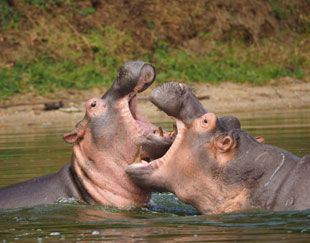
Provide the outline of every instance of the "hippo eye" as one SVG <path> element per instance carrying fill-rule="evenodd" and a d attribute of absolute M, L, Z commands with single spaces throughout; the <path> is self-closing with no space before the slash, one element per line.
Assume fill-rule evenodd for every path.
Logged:
<path fill-rule="evenodd" d="M 91 107 L 95 107 L 96 105 L 96 101 L 95 101 L 91 103 Z"/>
<path fill-rule="evenodd" d="M 202 121 L 206 124 L 208 123 L 208 122 L 206 118 Z"/>

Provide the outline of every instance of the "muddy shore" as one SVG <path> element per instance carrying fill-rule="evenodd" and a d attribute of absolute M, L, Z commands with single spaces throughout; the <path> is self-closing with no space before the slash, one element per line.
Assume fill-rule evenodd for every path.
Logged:
<path fill-rule="evenodd" d="M 271 81 L 268 85 L 262 86 L 253 86 L 246 84 L 239 84 L 227 82 L 217 85 L 194 83 L 189 84 L 197 96 L 206 97 L 200 101 L 211 112 L 223 114 L 232 114 L 240 112 L 270 110 L 276 109 L 280 110 L 289 109 L 310 108 L 310 81 L 304 81 L 288 78 L 284 78 L 276 81 Z M 73 99 L 79 99 L 79 101 L 65 103 L 64 108 L 60 110 L 44 111 L 44 104 L 25 105 L 5 108 L 0 108 L 0 123 L 1 129 L 38 125 L 70 125 L 74 126 L 78 121 L 82 119 L 85 113 L 85 100 L 94 97 L 101 97 L 107 88 L 92 89 L 94 90 L 60 92 L 56 95 L 38 96 L 34 96 L 30 94 L 14 96 L 0 103 L 0 105 L 9 105 L 27 102 L 37 102 L 50 100 Z M 139 110 L 149 119 L 154 122 L 170 119 L 164 113 L 160 111 L 146 99 L 139 100 Z M 149 90 L 140 95 L 147 98 Z"/>

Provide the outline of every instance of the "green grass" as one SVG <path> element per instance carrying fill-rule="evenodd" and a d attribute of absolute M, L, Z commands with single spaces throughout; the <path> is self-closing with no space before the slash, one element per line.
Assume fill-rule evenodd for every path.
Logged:
<path fill-rule="evenodd" d="M 17 28 L 19 23 L 19 21 L 22 15 L 22 10 L 20 11 L 16 11 L 5 1 L 0 1 L 0 21 L 1 23 L 0 30 L 2 26 L 2 28 L 5 29 Z"/>
<path fill-rule="evenodd" d="M 220 50 L 214 50 L 207 54 L 198 56 L 185 51 L 174 49 L 169 49 L 168 44 L 164 42 L 159 44 L 155 45 L 153 53 L 149 53 L 140 59 L 154 64 L 157 70 L 157 81 L 162 82 L 173 80 L 191 82 L 202 82 L 219 83 L 227 80 L 240 83 L 246 82 L 260 85 L 271 79 L 286 77 L 303 78 L 303 70 L 297 65 L 292 69 L 288 69 L 283 66 L 273 64 L 257 66 L 254 62 L 244 61 L 240 60 L 234 56 L 239 49 L 232 49 L 224 55 Z M 52 92 L 58 89 L 85 89 L 102 86 L 110 86 L 115 78 L 119 67 L 124 63 L 117 56 L 111 56 L 107 50 L 101 46 L 96 52 L 93 62 L 80 65 L 76 64 L 74 60 L 66 59 L 55 62 L 54 60 L 42 55 L 41 59 L 30 63 L 22 62 L 18 62 L 12 69 L 4 68 L 0 69 L 0 99 L 18 93 L 25 93 L 30 91 L 34 91 L 41 94 Z M 92 33 L 92 44 L 96 43 L 95 33 Z"/>
<path fill-rule="evenodd" d="M 115 77 L 115 70 L 110 70 L 107 68 L 104 74 L 93 64 L 88 64 L 80 66 L 71 61 L 60 62 L 58 63 L 53 63 L 40 60 L 41 61 L 27 64 L 25 63 L 18 63 L 13 69 L 0 69 L 0 84 L 1 88 L 0 93 L 0 99 L 4 99 L 4 98 L 17 93 L 24 93 L 34 91 L 39 94 L 45 94 L 43 93 L 53 92 L 58 89 L 70 89 L 74 88 L 79 89 L 85 89 L 98 86 L 109 86 L 113 81 Z"/>
<path fill-rule="evenodd" d="M 189 82 L 203 82 L 218 83 L 224 81 L 231 81 L 239 83 L 244 83 L 246 82 L 258 85 L 264 84 L 271 79 L 276 79 L 282 77 L 292 77 L 302 79 L 303 77 L 303 71 L 295 62 L 293 70 L 286 68 L 282 65 L 272 64 L 259 64 L 259 62 L 262 57 L 255 61 L 255 57 L 243 58 L 244 52 L 239 57 L 238 55 L 243 47 L 239 46 L 228 50 L 222 51 L 222 46 L 219 44 L 217 48 L 204 55 L 199 55 L 189 52 L 191 51 L 173 50 L 168 50 L 168 43 L 160 43 L 156 47 L 153 55 L 149 54 L 144 60 L 155 64 L 156 68 L 160 71 L 157 76 L 157 81 L 164 82 L 171 79 L 182 80 Z M 251 58 L 254 60 L 251 62 Z"/>
<path fill-rule="evenodd" d="M 85 10 L 81 11 L 80 12 L 80 13 L 82 16 L 86 16 L 90 14 L 93 14 L 97 11 L 93 8 L 86 8 Z"/>
<path fill-rule="evenodd" d="M 43 94 L 56 91 L 60 89 L 85 89 L 102 86 L 110 86 L 115 78 L 119 68 L 124 62 L 139 59 L 154 64 L 157 71 L 157 82 L 164 82 L 172 80 L 187 82 L 207 82 L 216 84 L 225 81 L 261 85 L 272 79 L 287 77 L 302 79 L 309 76 L 310 57 L 306 42 L 300 36 L 301 40 L 295 39 L 288 43 L 272 40 L 247 46 L 245 42 L 233 38 L 222 42 L 216 39 L 205 29 L 195 37 L 203 43 L 208 43 L 208 48 L 198 46 L 200 51 L 194 51 L 189 47 L 180 46 L 180 49 L 173 48 L 168 42 L 161 41 L 156 36 L 156 26 L 152 19 L 146 19 L 146 23 L 153 36 L 149 41 L 151 48 L 139 46 L 139 42 L 130 33 L 134 30 L 123 31 L 102 22 L 97 26 L 79 32 L 75 25 L 69 22 L 70 17 L 62 13 L 62 8 L 66 6 L 81 17 L 95 15 L 96 8 L 88 7 L 84 9 L 75 8 L 75 0 L 21 0 L 20 9 L 15 9 L 5 1 L 0 1 L 0 20 L 3 29 L 18 28 L 19 22 L 24 12 L 23 6 L 40 9 L 37 14 L 44 12 L 49 15 L 49 9 L 59 5 L 57 18 L 52 18 L 52 14 L 47 16 L 54 20 L 52 22 L 41 20 L 33 23 L 32 28 L 23 36 L 29 39 L 29 33 L 37 37 L 29 48 L 29 54 L 26 59 L 14 58 L 14 66 L 10 68 L 0 68 L 0 100 L 18 93 L 34 92 L 38 94 Z M 272 11 L 277 18 L 284 19 L 291 14 L 295 14 L 295 5 L 287 1 L 272 0 Z M 1 67 L 10 66 L 9 63 L 1 63 Z"/>
<path fill-rule="evenodd" d="M 18 4 L 19 7 L 12 7 L 16 4 L 9 4 L 10 0 L 1 0 L 0 3 L 0 22 L 1 26 L 4 30 L 6 29 L 19 28 L 19 23 L 21 18 L 24 14 L 24 9 L 25 5 L 36 7 L 40 9 L 46 9 L 56 5 L 70 5 L 74 6 L 74 0 L 24 0 L 20 0 Z M 80 14 L 85 16 L 86 15 L 94 13 L 96 11 L 92 8 L 88 8 L 83 11 L 80 12 Z"/>
<path fill-rule="evenodd" d="M 292 15 L 296 14 L 296 7 L 294 3 L 294 1 L 286 0 L 278 1 L 280 0 L 272 0 L 271 3 L 272 10 L 277 19 L 283 19 L 292 14 Z"/>

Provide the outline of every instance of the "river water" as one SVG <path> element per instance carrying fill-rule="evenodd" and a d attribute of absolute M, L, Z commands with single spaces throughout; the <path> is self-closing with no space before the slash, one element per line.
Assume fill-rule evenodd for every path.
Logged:
<path fill-rule="evenodd" d="M 133 242 L 172 242 L 177 241 L 184 242 L 188 241 L 203 242 L 234 242 L 238 241 L 251 242 L 310 242 L 310 210 L 275 212 L 260 210 L 254 210 L 220 215 L 202 216 L 191 206 L 183 204 L 172 193 L 154 194 L 153 199 L 156 205 L 152 209 L 140 208 L 128 210 L 120 210 L 110 207 L 83 205 L 65 200 L 56 205 L 50 206 L 42 206 L 19 209 L 0 210 L 0 242 L 54 242 L 58 241 L 71 242 L 98 241 Z M 0 129 L 0 187 L 42 175 L 58 171 L 65 164 L 70 162 L 72 146 L 63 142 L 62 135 L 74 128 L 59 125 L 45 124 L 41 126 L 16 127 Z M 301 157 L 310 153 L 310 108 L 301 110 L 277 110 L 262 112 L 235 113 L 241 120 L 242 128 L 254 136 L 264 136 L 266 144 L 271 144 L 285 149 Z M 161 124 L 165 127 L 172 127 L 168 121 Z"/>

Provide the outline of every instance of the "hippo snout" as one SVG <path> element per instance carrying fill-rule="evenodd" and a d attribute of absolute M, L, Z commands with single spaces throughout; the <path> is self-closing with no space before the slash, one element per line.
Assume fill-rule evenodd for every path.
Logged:
<path fill-rule="evenodd" d="M 192 92 L 192 90 L 185 84 L 174 82 L 168 82 L 154 89 L 150 94 L 150 98 L 151 102 L 166 113 L 167 115 L 172 116 L 183 121 L 186 125 L 190 125 L 194 119 L 199 117 L 208 112 L 202 105 Z"/>

